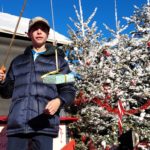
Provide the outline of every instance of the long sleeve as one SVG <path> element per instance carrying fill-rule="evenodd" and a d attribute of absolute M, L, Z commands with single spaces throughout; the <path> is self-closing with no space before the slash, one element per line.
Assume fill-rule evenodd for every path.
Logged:
<path fill-rule="evenodd" d="M 76 89 L 75 88 L 74 83 L 62 83 L 64 84 L 59 84 L 57 85 L 59 96 L 59 98 L 63 101 L 61 102 L 65 105 L 68 105 L 72 103 L 74 101 L 76 93 Z M 60 69 L 62 74 L 66 74 L 71 72 L 71 71 L 67 62 L 65 61 L 67 60 L 62 60 L 61 63 L 62 61 Z"/>
<path fill-rule="evenodd" d="M 66 84 L 61 84 L 57 85 L 58 89 L 59 97 L 62 101 L 62 102 L 64 105 L 68 105 L 72 103 L 74 101 L 75 97 L 75 95 L 76 91 L 73 83 L 68 83 Z"/>
<path fill-rule="evenodd" d="M 0 95 L 1 97 L 6 99 L 11 98 L 13 90 L 14 82 L 10 80 L 8 80 L 2 84 L 0 84 Z"/>
<path fill-rule="evenodd" d="M 6 78 L 4 82 L 0 84 L 0 96 L 3 98 L 8 99 L 6 98 L 11 98 L 13 92 L 14 84 L 13 76 L 11 66 L 10 67 L 7 73 Z"/>

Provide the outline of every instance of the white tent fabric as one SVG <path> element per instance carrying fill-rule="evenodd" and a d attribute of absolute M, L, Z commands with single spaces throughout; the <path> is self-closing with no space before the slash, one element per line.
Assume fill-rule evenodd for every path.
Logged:
<path fill-rule="evenodd" d="M 15 30 L 16 25 L 18 21 L 18 18 L 20 17 L 6 13 L 0 12 L 0 32 L 6 33 L 13 34 L 13 33 Z M 52 28 L 50 31 L 50 34 L 48 38 L 48 41 L 53 42 L 54 42 L 55 39 L 58 41 L 55 42 L 59 43 L 64 44 L 70 44 L 71 42 L 68 38 L 61 34 L 55 31 L 55 38 L 54 40 L 54 31 Z M 19 24 L 16 35 L 23 36 L 23 37 L 27 37 L 26 31 L 27 32 L 28 30 L 28 24 L 30 19 L 28 18 L 26 18 L 22 17 Z"/>

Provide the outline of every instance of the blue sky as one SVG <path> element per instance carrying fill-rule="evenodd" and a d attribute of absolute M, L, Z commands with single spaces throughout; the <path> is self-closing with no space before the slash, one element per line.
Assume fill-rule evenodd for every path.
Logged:
<path fill-rule="evenodd" d="M 110 33 L 104 28 L 103 23 L 107 24 L 109 27 L 115 30 L 115 25 L 114 4 L 114 0 L 82 0 L 82 5 L 84 17 L 85 21 L 88 18 L 96 7 L 98 8 L 97 12 L 94 18 L 93 17 L 93 21 L 97 21 L 97 25 L 99 31 L 100 29 L 104 35 L 104 37 L 106 37 L 110 36 Z M 69 17 L 76 19 L 76 17 L 75 12 L 73 7 L 74 3 L 78 9 L 79 8 L 78 1 L 79 0 L 53 0 L 53 6 L 55 29 L 58 32 L 68 37 L 68 29 L 67 24 L 68 24 L 73 27 L 73 23 L 69 20 Z M 23 14 L 23 17 L 32 18 L 36 16 L 41 16 L 47 18 L 50 23 L 52 27 L 52 23 L 51 10 L 50 0 L 28 0 L 27 3 L 25 10 Z M 118 21 L 119 19 L 121 21 L 121 25 L 125 25 L 126 21 L 121 18 L 124 16 L 128 16 L 128 17 L 132 15 L 134 10 L 134 5 L 141 7 L 142 5 L 147 3 L 147 0 L 117 0 L 118 16 Z M 17 15 L 19 16 L 22 6 L 23 2 L 23 0 L 0 0 L 0 11 L 5 13 L 9 13 L 13 15 Z"/>

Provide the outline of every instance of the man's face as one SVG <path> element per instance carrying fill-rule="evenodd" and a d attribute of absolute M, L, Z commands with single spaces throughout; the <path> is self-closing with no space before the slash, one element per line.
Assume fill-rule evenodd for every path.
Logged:
<path fill-rule="evenodd" d="M 28 34 L 28 35 L 31 40 L 34 47 L 40 47 L 44 45 L 45 44 L 49 34 L 49 31 L 46 25 L 42 23 L 38 23 L 36 24 L 32 27 L 31 28 Z"/>

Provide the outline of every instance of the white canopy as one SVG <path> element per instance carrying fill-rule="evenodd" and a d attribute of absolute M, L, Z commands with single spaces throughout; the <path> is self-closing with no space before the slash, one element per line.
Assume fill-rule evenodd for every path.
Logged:
<path fill-rule="evenodd" d="M 16 25 L 18 21 L 18 18 L 20 17 L 6 13 L 0 12 L 0 32 L 6 33 L 13 34 L 13 33 L 15 30 Z M 68 38 L 61 34 L 60 34 L 57 32 L 51 29 L 50 32 L 50 34 L 48 38 L 48 41 L 53 42 L 54 42 L 54 35 L 57 42 L 57 43 L 66 44 L 70 44 L 71 42 Z M 19 27 L 18 27 L 16 35 L 24 37 L 28 37 L 27 36 L 26 32 L 28 31 L 29 18 L 26 18 L 22 17 L 19 24 Z M 54 34 L 55 32 L 55 36 Z"/>

